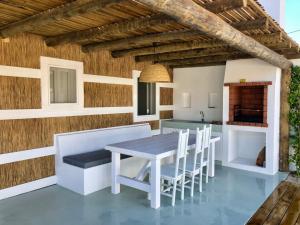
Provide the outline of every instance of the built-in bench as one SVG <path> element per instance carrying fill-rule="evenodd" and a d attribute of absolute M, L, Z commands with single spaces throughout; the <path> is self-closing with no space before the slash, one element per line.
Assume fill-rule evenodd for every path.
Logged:
<path fill-rule="evenodd" d="M 111 152 L 107 150 L 103 149 L 101 149 L 96 151 L 84 153 L 73 155 L 63 157 L 63 162 L 68 164 L 71 165 L 79 167 L 85 169 L 101 165 L 106 164 L 111 162 Z M 125 159 L 131 157 L 129 156 L 121 154 L 121 159 Z"/>
<path fill-rule="evenodd" d="M 56 161 L 56 173 L 58 186 L 59 185 L 81 194 L 86 195 L 110 186 L 111 184 L 111 153 L 103 148 L 110 144 L 137 139 L 151 136 L 151 129 L 149 124 L 139 124 L 137 125 L 125 126 L 91 130 L 61 134 L 55 135 Z M 145 162 L 144 160 L 123 155 L 121 163 L 122 165 L 122 174 L 127 176 L 134 177 L 143 166 Z"/>

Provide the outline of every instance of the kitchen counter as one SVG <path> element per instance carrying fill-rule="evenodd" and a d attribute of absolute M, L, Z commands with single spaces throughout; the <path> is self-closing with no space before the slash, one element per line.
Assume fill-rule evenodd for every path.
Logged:
<path fill-rule="evenodd" d="M 195 130 L 198 128 L 202 129 L 204 126 L 205 125 L 212 124 L 212 132 L 218 132 L 216 133 L 222 132 L 222 123 L 213 121 L 211 122 L 207 121 L 201 122 L 203 121 L 184 120 L 181 120 L 174 119 L 170 120 L 162 120 L 161 123 L 161 127 L 163 131 L 163 128 L 167 128 L 184 129 L 188 129 Z"/>

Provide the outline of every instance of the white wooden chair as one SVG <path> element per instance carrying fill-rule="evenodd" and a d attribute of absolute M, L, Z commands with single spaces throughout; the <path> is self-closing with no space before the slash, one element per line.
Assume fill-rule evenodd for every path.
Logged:
<path fill-rule="evenodd" d="M 208 183 L 208 168 L 210 156 L 210 149 L 211 145 L 210 144 L 212 130 L 212 126 L 211 124 L 207 126 L 204 126 L 204 143 L 203 141 L 204 149 L 204 161 L 206 165 L 205 164 L 206 170 L 206 175 L 205 173 L 206 179 L 206 183 Z M 201 190 L 202 192 L 202 189 Z"/>
<path fill-rule="evenodd" d="M 191 155 L 187 157 L 186 173 L 187 179 L 186 184 L 190 183 L 190 186 L 187 185 L 186 187 L 191 189 L 191 196 L 193 196 L 194 192 L 194 187 L 196 176 L 199 175 L 198 181 L 199 187 L 199 191 L 202 192 L 203 175 L 203 169 L 205 166 L 206 172 L 206 183 L 208 183 L 208 169 L 210 154 L 210 149 L 211 129 L 211 125 L 207 126 L 204 126 L 203 130 L 199 130 L 199 128 L 197 128 L 196 135 L 196 146 L 194 151 Z"/>
<path fill-rule="evenodd" d="M 204 164 L 205 164 L 204 159 L 204 130 L 199 130 L 201 129 L 197 128 L 196 133 L 196 144 L 195 148 L 187 158 L 186 169 L 186 178 L 187 176 L 186 184 L 186 188 L 189 188 L 191 197 L 193 196 L 194 192 L 195 177 L 200 174 L 199 179 L 199 190 L 202 191 L 202 172 Z M 191 185 L 189 187 L 188 183 L 189 184 Z"/>
<path fill-rule="evenodd" d="M 185 178 L 186 161 L 188 142 L 189 134 L 189 130 L 185 131 L 186 132 L 180 131 L 179 134 L 178 147 L 176 156 L 176 160 L 175 163 L 163 165 L 161 168 L 161 177 L 162 183 L 161 194 L 172 198 L 172 206 L 176 205 L 175 204 L 176 194 L 176 190 L 181 191 L 181 200 L 185 199 L 184 198 Z M 181 185 L 180 189 L 177 189 L 177 185 Z"/>

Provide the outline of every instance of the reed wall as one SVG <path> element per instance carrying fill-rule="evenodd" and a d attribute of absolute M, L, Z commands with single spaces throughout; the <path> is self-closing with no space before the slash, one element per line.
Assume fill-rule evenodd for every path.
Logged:
<path fill-rule="evenodd" d="M 160 88 L 160 105 L 173 105 L 173 88 Z"/>
<path fill-rule="evenodd" d="M 87 74 L 103 75 L 130 78 L 132 77 L 132 70 L 142 70 L 147 63 L 135 63 L 133 57 L 112 58 L 109 51 L 98 51 L 91 53 L 83 53 L 79 45 L 69 44 L 62 45 L 55 47 L 47 47 L 43 40 L 40 36 L 29 34 L 24 34 L 12 37 L 11 37 L 9 43 L 3 42 L 0 41 L 0 65 L 34 68 L 40 68 L 40 56 L 44 56 L 78 61 L 82 61 L 84 64 L 84 72 Z"/>
<path fill-rule="evenodd" d="M 127 113 L 125 114 L 116 114 L 100 115 L 82 116 L 60 117 L 30 119 L 8 120 L 0 120 L 0 154 L 25 150 L 45 147 L 53 145 L 53 134 L 77 131 L 93 129 L 110 127 L 114 126 L 129 125 L 133 123 L 133 117 L 131 113 Z"/>
<path fill-rule="evenodd" d="M 119 85 L 113 84 L 93 83 L 84 83 L 84 106 L 87 107 L 114 107 L 131 106 L 133 105 L 132 98 L 132 85 Z"/>
<path fill-rule="evenodd" d="M 55 161 L 54 156 L 48 156 L 32 159 L 16 162 L 0 165 L 0 189 L 4 189 L 10 187 L 22 184 L 43 178 L 48 177 L 55 175 Z"/>
<path fill-rule="evenodd" d="M 173 110 L 168 110 L 164 111 L 160 111 L 160 119 L 172 119 L 173 117 Z"/>
<path fill-rule="evenodd" d="M 16 77 L 0 76 L 0 110 L 11 109 L 37 109 L 41 108 L 41 88 L 40 79 L 30 78 Z"/>

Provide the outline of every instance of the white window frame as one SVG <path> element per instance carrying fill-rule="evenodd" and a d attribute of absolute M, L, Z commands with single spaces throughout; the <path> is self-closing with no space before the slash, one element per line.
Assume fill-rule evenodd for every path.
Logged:
<path fill-rule="evenodd" d="M 134 117 L 133 115 L 134 122 L 144 122 L 148 121 L 159 120 L 159 112 L 160 94 L 160 87 L 159 83 L 156 83 L 156 98 L 155 100 L 156 102 L 155 114 L 151 115 L 138 115 L 138 79 L 140 76 L 141 71 L 135 70 L 133 70 L 133 75 L 132 73 L 133 81 L 133 99 Z"/>
<path fill-rule="evenodd" d="M 84 108 L 84 97 L 83 99 L 84 94 L 83 73 L 83 62 L 67 60 L 55 58 L 41 56 L 40 60 L 41 62 L 41 72 L 42 76 L 41 80 L 42 100 L 42 108 L 52 110 L 76 110 Z M 76 93 L 77 99 L 76 103 L 51 103 L 50 94 L 50 68 L 52 67 L 63 68 L 67 69 L 71 69 L 76 71 Z"/>

